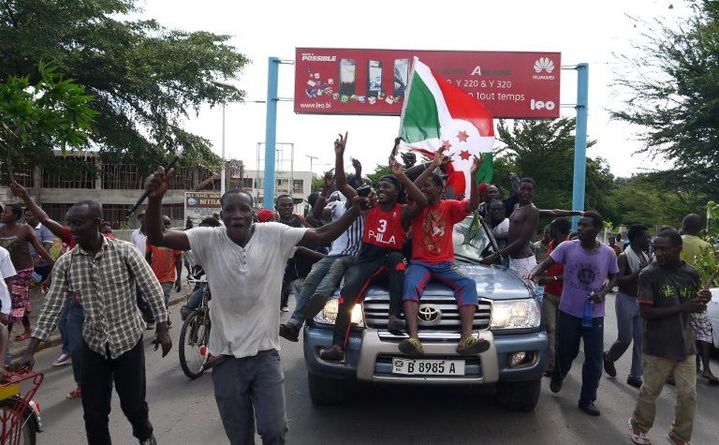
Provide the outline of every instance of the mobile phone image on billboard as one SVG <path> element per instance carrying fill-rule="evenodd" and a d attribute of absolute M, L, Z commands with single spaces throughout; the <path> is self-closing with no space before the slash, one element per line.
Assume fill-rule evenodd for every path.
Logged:
<path fill-rule="evenodd" d="M 409 59 L 394 59 L 394 97 L 404 97 L 406 90 L 408 82 L 409 72 Z"/>
<path fill-rule="evenodd" d="M 382 90 L 382 65 L 380 61 L 370 60 L 368 63 L 367 92 L 367 97 L 378 97 Z"/>
<path fill-rule="evenodd" d="M 340 95 L 350 96 L 355 94 L 356 86 L 356 63 L 354 59 L 340 59 L 340 66 L 339 74 L 340 84 L 340 89 L 339 91 Z"/>

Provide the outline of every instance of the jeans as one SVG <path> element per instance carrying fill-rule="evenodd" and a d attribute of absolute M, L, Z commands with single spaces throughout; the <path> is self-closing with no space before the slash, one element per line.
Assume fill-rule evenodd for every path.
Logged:
<path fill-rule="evenodd" d="M 603 317 L 592 318 L 592 328 L 583 328 L 581 318 L 570 315 L 560 310 L 558 314 L 556 336 L 556 362 L 553 375 L 563 380 L 571 369 L 572 363 L 579 353 L 580 339 L 584 344 L 584 362 L 582 370 L 582 384 L 579 405 L 585 406 L 596 400 L 596 394 L 602 372 L 603 362 L 602 356 L 603 348 Z"/>
<path fill-rule="evenodd" d="M 643 373 L 641 346 L 642 328 L 642 319 L 639 313 L 639 305 L 636 298 L 619 292 L 616 297 L 615 304 L 618 328 L 618 337 L 606 354 L 611 362 L 617 361 L 624 353 L 633 341 L 632 362 L 630 374 L 629 376 L 633 378 L 641 378 Z"/>
<path fill-rule="evenodd" d="M 173 289 L 174 285 L 174 282 L 170 282 L 166 283 L 161 283 L 161 286 L 163 291 L 165 306 L 165 308 L 167 308 L 169 303 L 169 298 Z"/>
<path fill-rule="evenodd" d="M 644 354 L 644 378 L 632 419 L 633 426 L 646 433 L 652 428 L 655 417 L 655 402 L 661 393 L 667 379 L 670 375 L 674 376 L 677 394 L 675 409 L 675 417 L 669 434 L 676 440 L 688 442 L 691 438 L 696 407 L 696 363 L 693 355 L 689 356 L 684 361 L 680 361 Z"/>
<path fill-rule="evenodd" d="M 412 260 L 405 273 L 403 287 L 403 301 L 413 301 L 419 303 L 426 284 L 431 280 L 445 284 L 453 290 L 458 307 L 470 305 L 477 306 L 478 302 L 478 298 L 475 280 L 466 275 L 461 269 L 452 262 L 428 263 L 418 260 Z"/>
<path fill-rule="evenodd" d="M 153 428 L 149 420 L 148 406 L 145 400 L 146 390 L 144 347 L 141 337 L 133 348 L 114 359 L 106 358 L 92 350 L 84 343 L 82 351 L 81 394 L 88 444 L 93 445 L 110 445 L 111 441 L 108 425 L 113 382 L 119 397 L 122 411 L 132 425 L 133 435 L 142 442 L 152 436 Z"/>
<path fill-rule="evenodd" d="M 60 333 L 63 342 L 62 345 L 61 354 L 68 355 L 70 354 L 69 343 L 67 335 L 67 316 L 69 303 L 66 306 L 61 313 L 58 323 L 58 329 Z"/>
<path fill-rule="evenodd" d="M 197 285 L 189 298 L 187 302 L 186 307 L 193 309 L 198 309 L 202 301 L 202 298 L 206 291 L 208 285 L 203 283 Z"/>
<path fill-rule="evenodd" d="M 296 299 L 297 303 L 289 321 L 298 328 L 302 326 L 305 319 L 304 311 L 308 303 L 315 298 L 329 299 L 337 288 L 343 276 L 346 269 L 355 262 L 356 257 L 352 256 L 326 256 L 314 264 L 310 272 L 304 280 L 304 284 Z"/>
<path fill-rule="evenodd" d="M 560 297 L 545 292 L 542 303 L 542 315 L 548 338 L 549 347 L 548 352 L 548 370 L 552 371 L 555 367 L 556 355 L 556 329 L 558 313 L 558 309 L 560 301 Z"/>
<path fill-rule="evenodd" d="M 68 297 L 64 312 L 66 319 L 65 331 L 63 334 L 63 340 L 68 342 L 68 352 L 71 357 L 71 363 L 75 382 L 80 386 L 81 378 L 82 351 L 84 342 L 82 333 L 84 320 L 84 310 L 82 306 L 76 302 L 74 298 Z"/>
<path fill-rule="evenodd" d="M 283 382 L 284 377 L 277 350 L 268 350 L 249 357 L 237 358 L 225 355 L 225 360 L 213 367 L 212 376 L 216 401 L 223 425 L 231 445 L 254 445 L 255 422 L 264 445 L 280 445 L 285 443 L 288 428 L 285 410 L 285 399 Z"/>

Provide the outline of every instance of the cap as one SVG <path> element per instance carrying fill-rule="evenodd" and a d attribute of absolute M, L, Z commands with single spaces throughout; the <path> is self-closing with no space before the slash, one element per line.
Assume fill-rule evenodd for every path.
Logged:
<path fill-rule="evenodd" d="M 267 209 L 263 209 L 258 212 L 257 216 L 259 222 L 269 222 L 274 221 L 275 217 L 274 212 L 271 210 Z"/>

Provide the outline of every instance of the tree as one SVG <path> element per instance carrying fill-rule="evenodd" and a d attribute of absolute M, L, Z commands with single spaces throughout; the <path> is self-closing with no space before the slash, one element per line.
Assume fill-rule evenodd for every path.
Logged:
<path fill-rule="evenodd" d="M 501 185 L 509 184 L 508 176 L 512 167 L 517 175 L 532 177 L 536 183 L 535 204 L 541 208 L 571 208 L 572 196 L 575 118 L 562 118 L 552 121 L 515 120 L 510 129 L 505 121 L 500 121 L 498 127 L 498 140 L 505 145 L 495 151 L 495 172 L 496 182 Z M 613 178 L 605 161 L 601 158 L 593 159 L 587 158 L 585 209 L 594 209 L 605 215 L 611 214 L 607 197 L 613 186 Z M 596 141 L 588 141 L 588 146 L 594 145 Z"/>
<path fill-rule="evenodd" d="M 692 14 L 674 26 L 658 20 L 646 26 L 643 42 L 635 46 L 635 53 L 622 56 L 626 71 L 619 74 L 618 85 L 629 93 L 625 108 L 613 111 L 613 117 L 641 127 L 640 137 L 646 145 L 641 151 L 654 155 L 661 155 L 675 163 L 674 175 L 683 178 L 684 184 L 715 197 L 719 192 L 719 157 L 716 150 L 719 145 L 719 39 L 719 2 L 712 0 L 692 0 L 691 4 Z"/>
<path fill-rule="evenodd" d="M 135 20 L 128 17 L 139 12 L 136 0 L 110 0 L 96 1 L 74 0 L 5 0 L 0 7 L 0 80 L 9 76 L 28 77 L 33 84 L 42 77 L 37 67 L 41 61 L 54 63 L 93 96 L 90 107 L 98 111 L 89 141 L 112 161 L 130 161 L 146 172 L 169 158 L 171 152 L 183 150 L 182 163 L 189 164 L 213 162 L 218 165 L 220 159 L 210 151 L 209 141 L 183 129 L 182 122 L 192 111 L 197 112 L 202 103 L 216 105 L 226 101 L 242 101 L 243 92 L 217 86 L 211 80 L 235 77 L 247 62 L 246 58 L 227 43 L 230 37 L 201 31 L 189 32 L 165 28 L 153 20 Z"/>
<path fill-rule="evenodd" d="M 59 147 L 63 152 L 68 148 L 73 148 L 85 145 L 91 133 L 91 124 L 97 113 L 87 106 L 93 98 L 71 79 L 65 79 L 56 67 L 39 66 L 40 80 L 31 87 L 29 77 L 9 76 L 0 86 L 0 158 L 4 161 L 9 180 L 14 180 L 13 169 L 21 160 L 36 163 L 46 161 L 52 156 L 52 148 Z"/>

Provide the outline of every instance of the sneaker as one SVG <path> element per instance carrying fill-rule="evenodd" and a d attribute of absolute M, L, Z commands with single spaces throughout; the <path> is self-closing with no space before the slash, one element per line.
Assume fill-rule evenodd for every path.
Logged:
<path fill-rule="evenodd" d="M 591 416 L 600 416 L 600 412 L 593 402 L 589 402 L 588 404 L 583 404 L 579 403 L 578 406 L 580 410 L 587 414 Z"/>
<path fill-rule="evenodd" d="M 157 443 L 156 439 L 154 435 L 151 435 L 148 439 L 142 440 L 138 443 L 140 443 L 140 445 L 157 445 Z"/>
<path fill-rule="evenodd" d="M 184 321 L 186 320 L 188 316 L 194 312 L 195 312 L 195 309 L 193 309 L 185 305 L 182 305 L 180 309 L 181 320 Z"/>
<path fill-rule="evenodd" d="M 563 383 L 563 380 L 557 376 L 556 375 L 552 375 L 550 383 L 550 389 L 553 393 L 557 393 L 561 391 Z"/>
<path fill-rule="evenodd" d="M 456 350 L 459 354 L 464 355 L 475 355 L 489 350 L 490 344 L 487 340 L 470 336 L 461 341 L 457 346 Z"/>
<path fill-rule="evenodd" d="M 411 337 L 401 341 L 398 346 L 399 350 L 404 353 L 411 356 L 420 356 L 424 354 L 423 348 L 421 343 L 418 338 Z"/>
<path fill-rule="evenodd" d="M 603 352 L 602 356 L 603 360 L 603 366 L 605 371 L 610 377 L 615 378 L 617 374 L 617 372 L 613 361 L 609 360 L 607 352 Z"/>
<path fill-rule="evenodd" d="M 684 441 L 674 438 L 671 432 L 667 435 L 667 439 L 671 445 L 690 445 L 690 441 Z"/>
<path fill-rule="evenodd" d="M 636 445 L 651 445 L 651 442 L 646 433 L 634 427 L 632 423 L 631 417 L 628 421 L 628 425 L 631 433 L 631 441 Z"/>
<path fill-rule="evenodd" d="M 631 377 L 631 376 L 627 378 L 627 384 L 631 386 L 636 388 L 640 388 L 642 386 L 643 382 L 641 378 Z"/>
<path fill-rule="evenodd" d="M 289 322 L 280 324 L 279 329 L 279 335 L 284 338 L 290 341 L 295 342 L 299 342 L 299 328 L 293 324 Z"/>
<path fill-rule="evenodd" d="M 65 353 L 61 353 L 58 357 L 53 363 L 53 367 L 59 367 L 70 364 L 71 362 L 71 357 L 70 355 Z"/>
<path fill-rule="evenodd" d="M 77 387 L 77 388 L 71 391 L 66 395 L 66 399 L 70 400 L 75 399 L 81 397 L 81 391 L 79 387 Z"/>
<path fill-rule="evenodd" d="M 281 308 L 281 312 L 289 312 L 289 307 L 287 306 L 282 306 Z"/>
<path fill-rule="evenodd" d="M 405 328 L 405 321 L 395 316 L 390 316 L 388 322 L 388 331 L 395 335 L 402 335 Z"/>
<path fill-rule="evenodd" d="M 334 345 L 329 348 L 320 350 L 319 355 L 320 359 L 329 362 L 338 363 L 344 360 L 344 352 L 342 348 L 338 345 Z"/>

